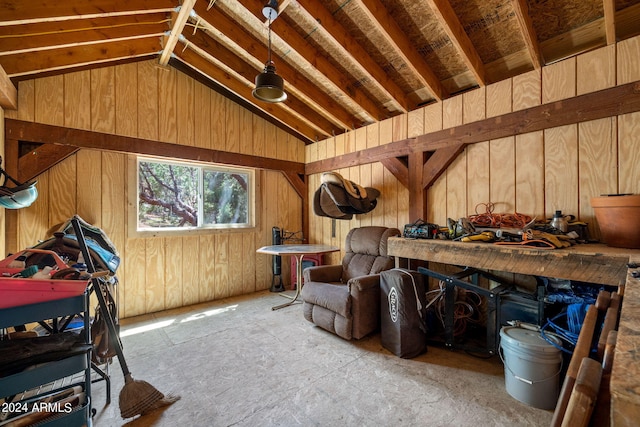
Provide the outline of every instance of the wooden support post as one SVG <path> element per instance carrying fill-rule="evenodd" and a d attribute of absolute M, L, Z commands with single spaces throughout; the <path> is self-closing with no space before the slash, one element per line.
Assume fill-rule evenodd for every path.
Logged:
<path fill-rule="evenodd" d="M 410 154 L 408 163 L 409 175 L 410 179 L 409 180 L 409 217 L 410 223 L 419 219 L 426 220 L 427 204 L 427 195 L 425 187 L 422 185 L 423 181 L 423 172 L 425 160 L 425 156 L 422 152 Z"/>

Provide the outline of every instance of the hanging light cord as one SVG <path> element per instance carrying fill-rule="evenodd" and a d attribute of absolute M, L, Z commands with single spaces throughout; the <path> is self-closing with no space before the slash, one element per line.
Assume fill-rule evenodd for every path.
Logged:
<path fill-rule="evenodd" d="M 271 13 L 269 17 L 268 30 L 268 63 L 269 65 L 272 61 L 271 50 L 271 22 L 272 24 Z"/>

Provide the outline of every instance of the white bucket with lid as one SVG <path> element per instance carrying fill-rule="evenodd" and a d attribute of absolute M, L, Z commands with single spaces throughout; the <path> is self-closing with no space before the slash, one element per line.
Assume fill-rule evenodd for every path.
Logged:
<path fill-rule="evenodd" d="M 556 347 L 545 340 L 539 332 L 517 327 L 510 326 L 501 328 L 500 335 L 501 356 L 505 369 L 505 383 L 506 391 L 514 398 L 531 406 L 542 409 L 555 409 L 559 394 L 559 377 L 562 367 L 562 355 L 559 347 L 563 346 L 561 340 L 553 336 L 546 336 L 559 346 Z"/>

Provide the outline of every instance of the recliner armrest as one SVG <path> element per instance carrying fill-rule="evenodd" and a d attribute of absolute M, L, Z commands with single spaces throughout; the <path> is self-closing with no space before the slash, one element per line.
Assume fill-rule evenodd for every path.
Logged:
<path fill-rule="evenodd" d="M 342 272 L 342 265 L 323 265 L 319 266 L 312 266 L 307 268 L 303 271 L 304 283 L 315 282 L 319 282 L 330 283 L 341 282 Z"/>
<path fill-rule="evenodd" d="M 372 275 L 361 276 L 355 277 L 350 279 L 347 284 L 349 288 L 351 295 L 354 295 L 359 292 L 364 292 L 368 291 L 372 289 L 379 289 L 380 278 L 380 274 L 374 274 Z"/>

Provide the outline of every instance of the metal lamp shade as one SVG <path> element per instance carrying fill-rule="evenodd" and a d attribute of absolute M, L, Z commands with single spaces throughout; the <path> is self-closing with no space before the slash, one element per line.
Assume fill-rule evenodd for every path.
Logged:
<path fill-rule="evenodd" d="M 284 83 L 282 77 L 276 74 L 275 66 L 273 64 L 267 63 L 263 72 L 256 76 L 255 82 L 256 86 L 252 93 L 254 97 L 265 102 L 275 103 L 284 101 L 287 99 L 287 95 L 284 91 Z"/>

